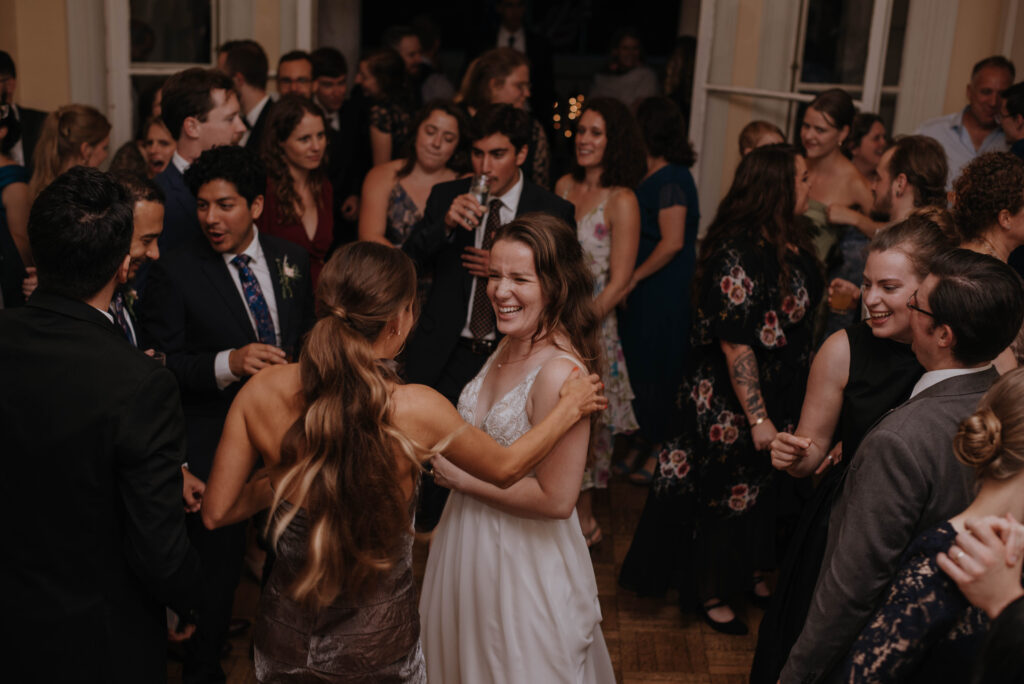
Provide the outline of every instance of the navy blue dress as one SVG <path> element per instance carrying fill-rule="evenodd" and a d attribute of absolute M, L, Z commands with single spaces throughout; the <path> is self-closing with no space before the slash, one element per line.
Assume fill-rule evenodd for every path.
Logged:
<path fill-rule="evenodd" d="M 22 282 L 26 275 L 25 267 L 8 228 L 5 208 L 0 201 L 0 290 L 2 294 L 4 307 L 9 308 L 23 304 L 25 300 L 22 291 Z M 26 169 L 19 165 L 12 164 L 0 167 L 0 194 L 9 185 L 17 182 L 28 183 L 29 177 Z"/>
<path fill-rule="evenodd" d="M 935 559 L 939 551 L 947 551 L 955 540 L 956 531 L 947 521 L 919 535 L 906 551 L 884 602 L 864 628 L 842 665 L 840 679 L 844 682 L 968 682 L 989 625 L 988 619 L 981 610 L 971 605 L 948 576 L 938 566 Z"/>
<path fill-rule="evenodd" d="M 682 165 L 668 164 L 642 181 L 636 191 L 641 217 L 641 231 L 636 265 L 643 263 L 661 239 L 658 217 L 660 210 L 675 206 L 686 207 L 684 246 L 664 267 L 638 283 L 626 302 L 625 309 L 619 316 L 619 333 L 635 397 L 633 404 L 640 436 L 655 445 L 674 436 L 676 395 L 682 381 L 689 343 L 691 312 L 691 284 L 694 274 L 696 255 L 695 246 L 700 215 L 697 190 L 689 170 Z"/>

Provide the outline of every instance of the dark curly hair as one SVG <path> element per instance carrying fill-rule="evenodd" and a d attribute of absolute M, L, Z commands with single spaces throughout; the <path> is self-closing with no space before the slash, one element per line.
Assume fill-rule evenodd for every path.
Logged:
<path fill-rule="evenodd" d="M 233 145 L 225 145 L 211 148 L 205 151 L 189 166 L 184 175 L 184 181 L 193 196 L 198 196 L 200 188 L 207 183 L 218 180 L 223 180 L 234 185 L 238 192 L 250 206 L 256 197 L 263 196 L 266 184 L 266 173 L 264 165 L 258 156 L 249 149 Z"/>
<path fill-rule="evenodd" d="M 668 162 L 689 167 L 695 163 L 696 155 L 687 137 L 687 127 L 685 119 L 677 104 L 666 96 L 654 96 L 641 101 L 636 112 L 636 119 L 641 131 L 648 154 L 652 157 L 664 157 Z"/>
<path fill-rule="evenodd" d="M 282 147 L 307 113 L 320 118 L 326 132 L 327 128 L 322 109 L 310 100 L 298 94 L 289 94 L 281 97 L 272 109 L 261 145 L 261 154 L 269 176 L 274 182 L 274 194 L 280 206 L 279 223 L 285 225 L 301 222 L 302 214 L 305 210 L 301 199 L 296 191 Z M 308 177 L 310 192 L 315 199 L 320 197 L 322 185 L 327 180 L 323 170 L 326 164 L 326 154 L 320 167 L 311 171 Z"/>
<path fill-rule="evenodd" d="M 809 233 L 800 227 L 795 215 L 796 201 L 796 168 L 797 148 L 786 144 L 774 144 L 754 149 L 740 161 L 732 184 L 722 201 L 701 245 L 695 276 L 694 301 L 700 301 L 703 276 L 709 263 L 726 245 L 737 240 L 752 241 L 760 231 L 773 248 L 780 268 L 779 284 L 784 294 L 789 294 L 790 272 L 788 257 L 790 245 L 813 257 L 815 252 Z"/>
<path fill-rule="evenodd" d="M 433 112 L 440 111 L 454 118 L 457 122 L 459 141 L 452 155 L 448 160 L 447 167 L 460 174 L 468 172 L 472 169 L 469 159 L 468 149 L 469 139 L 469 122 L 464 112 L 461 108 L 447 100 L 435 99 L 425 104 L 411 122 L 408 129 L 411 136 L 409 153 L 404 164 L 396 174 L 398 178 L 404 178 L 411 173 L 417 161 L 416 152 L 416 139 L 420 128 Z"/>
<path fill-rule="evenodd" d="M 978 156 L 967 165 L 953 184 L 954 202 L 954 215 L 957 226 L 965 242 L 977 239 L 996 223 L 1002 209 L 1015 215 L 1024 205 L 1024 161 L 1012 154 L 1004 152 L 992 152 Z"/>
<path fill-rule="evenodd" d="M 601 163 L 602 167 L 600 182 L 602 187 L 619 187 L 636 188 L 646 171 L 643 139 L 636 121 L 625 104 L 613 98 L 599 97 L 586 101 L 582 114 L 592 111 L 600 115 L 604 122 L 606 145 Z M 573 155 L 571 175 L 576 181 L 583 181 L 585 172 Z"/>

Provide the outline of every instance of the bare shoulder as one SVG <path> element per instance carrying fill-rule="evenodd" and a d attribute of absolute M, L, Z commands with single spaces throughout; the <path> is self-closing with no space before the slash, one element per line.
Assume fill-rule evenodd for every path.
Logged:
<path fill-rule="evenodd" d="M 553 396 L 556 401 L 562 385 L 569 376 L 576 369 L 587 371 L 578 360 L 561 355 L 563 352 L 556 351 L 540 368 L 532 389 L 533 396 Z"/>
<path fill-rule="evenodd" d="M 815 357 L 813 364 L 817 367 L 825 370 L 829 377 L 841 379 L 844 385 L 849 373 L 850 353 L 850 343 L 846 330 L 839 330 L 828 337 L 822 345 Z"/>
<path fill-rule="evenodd" d="M 405 162 L 404 158 L 387 162 L 374 166 L 366 176 L 365 184 L 370 187 L 375 188 L 392 185 L 396 181 L 397 172 Z"/>
<path fill-rule="evenodd" d="M 637 199 L 633 190 L 629 188 L 616 186 L 612 188 L 608 200 L 606 213 L 610 211 L 615 213 L 638 212 L 639 208 Z"/>
<path fill-rule="evenodd" d="M 282 402 L 292 403 L 301 393 L 301 381 L 298 363 L 270 366 L 262 370 L 247 381 L 238 394 L 235 400 L 248 410 L 260 411 L 272 407 L 280 408 Z"/>
<path fill-rule="evenodd" d="M 572 179 L 571 174 L 565 174 L 556 181 L 554 192 L 561 198 L 567 190 L 568 191 L 572 186 Z"/>
<path fill-rule="evenodd" d="M 392 389 L 391 401 L 392 409 L 392 419 L 399 425 L 407 424 L 414 425 L 423 420 L 428 420 L 433 416 L 437 416 L 448 411 L 454 411 L 454 408 L 444 396 L 429 386 L 418 384 L 395 384 Z"/>

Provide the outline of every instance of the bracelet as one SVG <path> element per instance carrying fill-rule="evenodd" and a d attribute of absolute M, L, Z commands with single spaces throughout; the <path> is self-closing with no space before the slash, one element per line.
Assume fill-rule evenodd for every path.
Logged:
<path fill-rule="evenodd" d="M 767 420 L 767 416 L 763 415 L 754 422 L 751 425 L 752 428 L 758 426 L 763 423 Z"/>

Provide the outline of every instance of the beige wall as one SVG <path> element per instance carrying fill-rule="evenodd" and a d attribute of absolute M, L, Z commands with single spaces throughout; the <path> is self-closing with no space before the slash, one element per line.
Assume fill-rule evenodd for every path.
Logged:
<path fill-rule="evenodd" d="M 1002 52 L 1007 18 L 1015 22 L 1019 28 L 1024 10 L 1018 9 L 1018 17 L 1006 17 L 1011 3 L 1007 0 L 960 0 L 956 20 L 957 29 L 955 35 L 946 90 L 944 112 L 954 112 L 966 106 L 966 86 L 969 81 L 973 65 L 980 60 Z M 1021 59 L 1024 55 L 1024 35 L 1018 30 L 1014 39 L 1018 71 L 1022 70 Z"/>
<path fill-rule="evenodd" d="M 46 110 L 52 110 L 70 101 L 66 0 L 4 0 L 0 5 L 0 45 L 10 53 L 16 64 L 18 72 L 16 99 L 19 104 Z"/>

